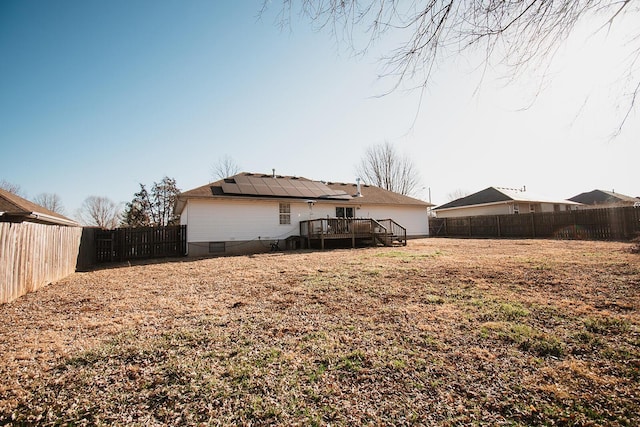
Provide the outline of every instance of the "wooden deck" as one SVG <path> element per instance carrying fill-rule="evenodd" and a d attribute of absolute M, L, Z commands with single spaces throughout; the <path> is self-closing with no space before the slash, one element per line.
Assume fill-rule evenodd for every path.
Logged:
<path fill-rule="evenodd" d="M 322 250 L 330 242 L 333 247 L 354 247 L 367 245 L 372 246 L 384 245 L 382 246 L 406 245 L 406 229 L 391 219 L 379 220 L 368 218 L 327 218 L 304 221 L 300 221 L 300 235 L 306 247 L 312 247 L 319 246 Z"/>

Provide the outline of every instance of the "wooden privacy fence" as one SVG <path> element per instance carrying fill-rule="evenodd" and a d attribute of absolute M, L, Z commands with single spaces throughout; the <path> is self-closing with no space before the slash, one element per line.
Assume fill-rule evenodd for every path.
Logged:
<path fill-rule="evenodd" d="M 75 271 L 82 228 L 42 224 L 26 222 L 18 223 L 0 222 L 0 303 L 10 302 L 25 294 L 36 290 L 50 283 L 61 279 L 71 274 Z"/>
<path fill-rule="evenodd" d="M 90 251 L 95 247 L 96 262 L 103 262 L 122 261 L 163 257 L 186 256 L 186 225 L 180 226 L 153 227 L 133 228 L 121 228 L 110 230 L 104 230 L 94 229 L 95 246 L 87 245 Z"/>
<path fill-rule="evenodd" d="M 628 240 L 640 233 L 640 208 L 628 207 L 617 207 L 619 208 L 590 209 L 560 212 L 480 216 L 449 218 L 433 218 L 429 220 L 430 236 L 435 237 L 534 238 L 553 238 L 576 239 L 605 240 Z"/>

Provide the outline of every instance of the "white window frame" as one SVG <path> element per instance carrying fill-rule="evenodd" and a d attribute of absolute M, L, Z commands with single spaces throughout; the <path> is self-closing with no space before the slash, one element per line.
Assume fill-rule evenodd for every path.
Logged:
<path fill-rule="evenodd" d="M 291 204 L 289 203 L 279 203 L 279 224 L 282 225 L 290 225 L 291 223 Z"/>
<path fill-rule="evenodd" d="M 336 216 L 336 218 L 355 218 L 355 208 L 352 206 L 336 206 L 335 210 Z M 342 209 L 345 215 L 341 216 L 338 213 L 338 209 Z M 350 209 L 352 215 L 350 216 L 347 215 L 347 210 Z"/>

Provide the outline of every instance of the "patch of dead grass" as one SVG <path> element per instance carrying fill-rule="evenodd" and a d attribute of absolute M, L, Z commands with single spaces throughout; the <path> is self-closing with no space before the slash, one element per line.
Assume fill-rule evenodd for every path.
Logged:
<path fill-rule="evenodd" d="M 0 308 L 0 352 L 3 362 L 0 368 L 0 423 L 93 424 L 335 425 L 482 424 L 638 425 L 640 421 L 639 372 L 640 349 L 638 308 L 640 279 L 640 261 L 624 244 L 605 242 L 429 239 L 410 241 L 408 247 L 289 253 L 151 263 L 80 273 Z"/>

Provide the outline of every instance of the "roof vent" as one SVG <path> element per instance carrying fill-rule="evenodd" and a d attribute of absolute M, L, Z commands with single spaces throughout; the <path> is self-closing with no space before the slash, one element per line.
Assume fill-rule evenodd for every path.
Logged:
<path fill-rule="evenodd" d="M 357 189 L 355 197 L 362 197 L 361 190 L 361 186 L 360 181 L 362 180 L 358 177 L 357 179 L 356 177 L 356 187 Z"/>

